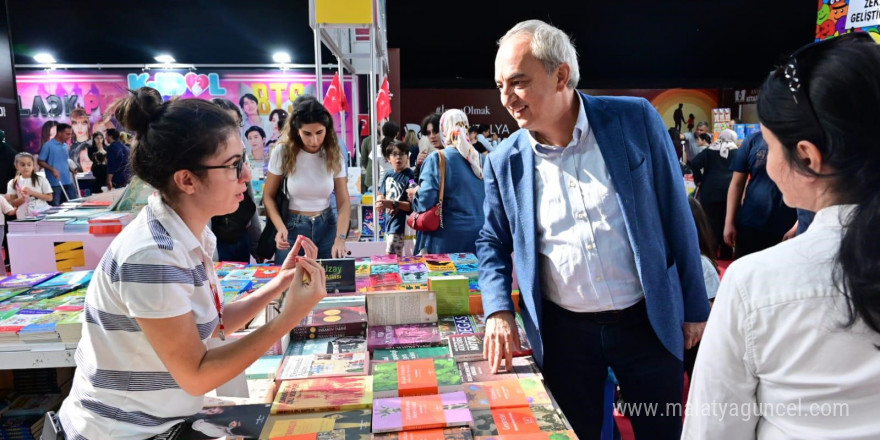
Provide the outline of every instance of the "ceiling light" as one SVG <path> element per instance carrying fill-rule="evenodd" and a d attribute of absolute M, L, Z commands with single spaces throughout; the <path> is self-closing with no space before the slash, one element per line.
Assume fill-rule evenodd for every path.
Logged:
<path fill-rule="evenodd" d="M 39 53 L 33 56 L 33 58 L 39 63 L 44 64 L 52 64 L 56 63 L 56 61 L 52 55 L 48 53 Z"/>
<path fill-rule="evenodd" d="M 166 54 L 162 54 L 155 57 L 153 58 L 158 62 L 166 64 L 170 64 L 175 62 L 175 59 L 170 55 Z"/>
<path fill-rule="evenodd" d="M 289 63 L 291 62 L 291 58 L 289 54 L 285 52 L 275 52 L 272 57 L 274 62 L 281 63 Z"/>

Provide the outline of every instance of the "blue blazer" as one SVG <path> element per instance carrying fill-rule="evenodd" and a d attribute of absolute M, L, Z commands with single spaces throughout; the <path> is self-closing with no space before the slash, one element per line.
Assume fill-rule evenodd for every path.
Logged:
<path fill-rule="evenodd" d="M 679 164 L 671 140 L 659 115 L 646 99 L 625 97 L 595 97 L 581 94 L 587 117 L 615 187 L 644 293 L 650 324 L 665 347 L 679 359 L 683 359 L 684 345 L 682 323 L 707 321 L 709 308 L 701 266 L 696 229 L 688 203 Z M 484 167 L 485 200 L 484 205 L 485 221 L 476 244 L 479 261 L 480 282 L 485 315 L 515 309 L 511 298 L 512 268 L 516 268 L 526 330 L 536 361 L 543 366 L 543 345 L 541 340 L 542 308 L 536 223 L 535 158 L 525 129 L 514 133 L 489 155 Z"/>

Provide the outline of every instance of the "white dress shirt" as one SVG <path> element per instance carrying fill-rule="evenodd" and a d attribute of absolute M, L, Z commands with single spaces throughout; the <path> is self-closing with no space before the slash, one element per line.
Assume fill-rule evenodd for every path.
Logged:
<path fill-rule="evenodd" d="M 701 343 L 686 412 L 683 439 L 880 439 L 880 349 L 880 335 L 872 331 L 860 321 L 848 330 L 842 327 L 848 316 L 845 298 L 834 286 L 832 274 L 843 231 L 842 222 L 853 210 L 853 206 L 840 205 L 821 209 L 805 233 L 766 250 L 737 260 L 725 273 Z"/>
<path fill-rule="evenodd" d="M 580 106 L 578 117 L 571 142 L 565 147 L 541 145 L 529 131 L 529 139 L 536 156 L 535 184 L 538 202 L 537 223 L 541 289 L 545 298 L 566 309 L 577 312 L 593 312 L 624 309 L 635 304 L 644 297 L 617 194 L 595 137 L 589 125 L 582 100 L 578 99 Z"/>

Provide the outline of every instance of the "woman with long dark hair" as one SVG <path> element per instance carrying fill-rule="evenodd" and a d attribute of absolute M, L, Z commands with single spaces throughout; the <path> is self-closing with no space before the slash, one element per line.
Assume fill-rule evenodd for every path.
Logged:
<path fill-rule="evenodd" d="M 767 173 L 779 188 L 787 205 L 818 212 L 805 234 L 737 260 L 725 273 L 702 341 L 689 398 L 683 438 L 787 439 L 792 438 L 876 439 L 880 437 L 880 303 L 880 144 L 875 133 L 880 121 L 880 46 L 864 33 L 854 33 L 802 47 L 766 79 L 756 104 L 764 138 L 768 144 Z M 720 402 L 726 409 L 705 410 Z"/>

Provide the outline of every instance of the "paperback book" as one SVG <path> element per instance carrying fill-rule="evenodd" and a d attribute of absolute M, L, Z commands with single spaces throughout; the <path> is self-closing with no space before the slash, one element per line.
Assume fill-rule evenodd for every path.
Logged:
<path fill-rule="evenodd" d="M 424 323 L 420 324 L 413 324 L 378 326 L 370 327 L 368 339 L 368 347 L 371 351 L 377 349 L 384 349 L 439 346 L 444 344 L 440 337 L 438 328 L 436 323 Z"/>
<path fill-rule="evenodd" d="M 392 349 L 379 349 L 373 350 L 373 361 L 394 361 L 420 359 L 441 358 L 445 358 L 450 356 L 448 346 L 444 346 L 412 348 Z"/>
<path fill-rule="evenodd" d="M 460 391 L 462 386 L 462 380 L 454 360 L 447 358 L 435 358 L 381 363 L 375 364 L 373 368 L 373 389 L 375 398 L 394 397 L 401 397 L 436 394 Z"/>
<path fill-rule="evenodd" d="M 550 398 L 541 380 L 536 378 L 524 378 L 522 379 L 509 379 L 496 381 L 480 382 L 471 383 L 464 385 L 463 389 L 467 396 L 469 407 L 475 410 L 486 409 L 500 409 L 541 405 L 552 405 Z"/>
<path fill-rule="evenodd" d="M 579 440 L 573 430 L 567 430 L 565 431 L 550 431 L 534 432 L 526 434 L 512 434 L 492 436 L 477 436 L 475 440 Z"/>
<path fill-rule="evenodd" d="M 370 438 L 372 411 L 368 409 L 358 409 L 360 410 L 337 411 L 293 414 L 273 415 L 267 423 L 259 438 L 264 439 L 284 438 L 282 436 L 289 436 L 313 434 L 321 434 L 343 430 L 345 440 L 366 440 Z"/>
<path fill-rule="evenodd" d="M 512 361 L 512 369 L 506 368 L 503 364 L 500 372 L 493 374 L 491 371 L 491 366 L 489 362 L 484 360 L 478 361 L 468 361 L 457 363 L 463 383 L 482 382 L 511 379 L 516 378 L 533 378 L 542 379 L 543 377 L 532 357 L 514 357 Z"/>
<path fill-rule="evenodd" d="M 46 273 L 17 274 L 8 276 L 0 280 L 0 288 L 8 288 L 31 287 L 35 286 L 58 275 L 61 272 L 50 272 Z"/>
<path fill-rule="evenodd" d="M 370 408 L 373 400 L 371 376 L 354 376 L 350 377 L 315 378 L 296 380 L 282 381 L 272 407 L 272 414 L 279 414 L 306 412 L 337 411 Z"/>
<path fill-rule="evenodd" d="M 429 277 L 428 282 L 429 290 L 433 291 L 437 294 L 438 312 L 439 315 L 467 315 L 469 312 L 469 299 L 470 291 L 468 278 L 460 275 L 452 275 L 454 276 Z"/>
<path fill-rule="evenodd" d="M 368 314 L 368 322 L 370 326 L 424 323 L 437 322 L 438 318 L 437 311 L 437 301 L 434 292 L 428 291 L 381 291 L 377 292 L 367 292 L 366 297 L 366 306 Z"/>
<path fill-rule="evenodd" d="M 251 404 L 249 405 L 223 406 L 206 407 L 171 430 L 155 437 L 156 440 L 193 440 L 214 439 L 257 438 L 262 431 L 268 419 L 271 405 L 267 404 Z"/>
<path fill-rule="evenodd" d="M 324 267 L 326 276 L 326 289 L 328 293 L 352 292 L 356 291 L 356 284 L 355 261 L 351 258 L 341 258 L 339 259 L 328 259 L 318 260 L 320 264 Z"/>
<path fill-rule="evenodd" d="M 374 433 L 406 431 L 463 426 L 469 426 L 474 422 L 463 393 L 459 392 L 422 396 L 376 399 L 374 403 L 372 429 Z"/>
<path fill-rule="evenodd" d="M 277 380 L 286 380 L 316 377 L 355 376 L 369 374 L 369 354 L 365 352 L 322 354 L 313 354 L 294 356 L 285 356 L 277 375 Z"/>
<path fill-rule="evenodd" d="M 533 434 L 554 431 L 565 431 L 569 429 L 562 420 L 557 411 L 552 405 L 543 405 L 545 406 L 522 407 L 492 410 L 473 410 L 474 423 L 472 427 L 474 437 L 519 434 Z"/>
<path fill-rule="evenodd" d="M 469 428 L 438 428 L 434 429 L 428 429 L 387 433 L 372 434 L 372 440 L 471 440 L 473 437 Z"/>
<path fill-rule="evenodd" d="M 349 336 L 366 336 L 367 318 L 364 296 L 336 296 L 324 298 L 303 320 L 300 324 L 291 331 L 292 340 Z"/>

